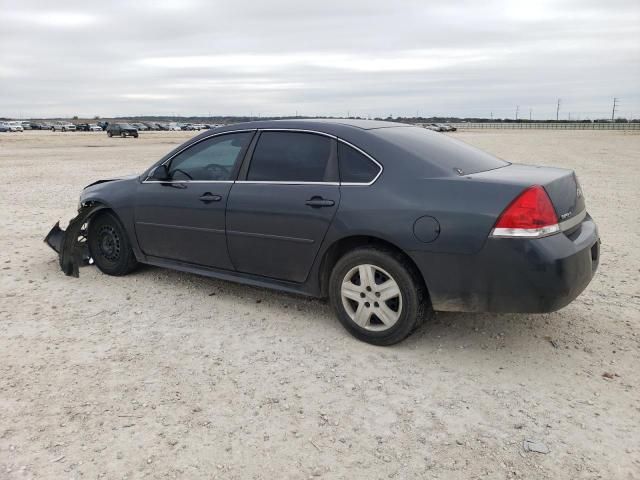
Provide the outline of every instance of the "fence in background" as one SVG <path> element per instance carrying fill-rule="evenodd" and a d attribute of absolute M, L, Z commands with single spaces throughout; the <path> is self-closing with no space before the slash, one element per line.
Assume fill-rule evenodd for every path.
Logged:
<path fill-rule="evenodd" d="M 450 123 L 458 129 L 541 129 L 564 130 L 633 130 L 640 131 L 640 123 L 582 123 L 578 122 L 572 123 L 538 123 L 516 122 L 510 123 L 484 122 L 482 123 Z"/>

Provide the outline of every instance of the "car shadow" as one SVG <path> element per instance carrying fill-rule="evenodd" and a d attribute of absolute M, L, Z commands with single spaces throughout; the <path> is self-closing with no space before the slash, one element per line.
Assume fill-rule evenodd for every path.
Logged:
<path fill-rule="evenodd" d="M 556 351 L 562 347 L 558 334 L 558 325 L 564 323 L 563 311 L 545 314 L 505 314 L 437 312 L 429 318 L 406 340 L 389 348 L 396 350 L 444 349 L 452 351 L 459 350 L 470 352 L 492 351 L 492 355 L 503 354 L 507 356 L 517 355 L 522 356 L 538 354 L 542 345 Z M 225 299 L 237 304 L 250 302 L 263 303 L 261 308 L 282 309 L 282 313 L 295 311 L 304 312 L 303 318 L 296 319 L 303 322 L 307 318 L 322 322 L 332 331 L 343 330 L 327 300 L 305 296 L 205 277 L 193 274 L 146 265 L 142 265 L 131 275 L 144 275 L 151 274 L 156 277 L 160 276 L 162 282 L 175 286 L 188 284 L 190 294 L 206 295 Z M 350 335 L 344 330 L 344 336 Z"/>

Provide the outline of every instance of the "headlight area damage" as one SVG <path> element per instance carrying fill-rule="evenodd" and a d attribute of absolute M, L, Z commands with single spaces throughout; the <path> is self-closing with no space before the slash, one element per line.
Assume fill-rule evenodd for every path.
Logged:
<path fill-rule="evenodd" d="M 81 206 L 78 211 L 78 215 L 70 221 L 66 231 L 61 229 L 58 221 L 43 240 L 59 255 L 59 263 L 62 270 L 67 276 L 79 277 L 79 268 L 80 264 L 89 264 L 91 259 L 87 242 L 87 224 L 90 217 L 100 210 L 107 208 L 104 204 L 89 204 Z"/>

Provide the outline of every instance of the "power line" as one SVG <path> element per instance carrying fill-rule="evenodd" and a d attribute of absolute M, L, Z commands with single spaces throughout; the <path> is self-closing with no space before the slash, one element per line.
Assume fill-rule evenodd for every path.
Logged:
<path fill-rule="evenodd" d="M 611 121 L 614 122 L 615 120 L 615 111 L 618 104 L 619 99 L 615 97 L 614 97 L 613 101 L 612 116 Z"/>
<path fill-rule="evenodd" d="M 559 119 L 559 112 L 561 103 L 561 99 L 559 97 L 557 100 L 556 121 L 560 120 Z"/>

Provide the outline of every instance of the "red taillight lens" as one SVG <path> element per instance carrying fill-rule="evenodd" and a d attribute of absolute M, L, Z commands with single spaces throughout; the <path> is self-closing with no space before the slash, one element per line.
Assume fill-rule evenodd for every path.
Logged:
<path fill-rule="evenodd" d="M 546 235 L 559 231 L 557 215 L 549 197 L 544 189 L 540 186 L 536 185 L 528 188 L 511 203 L 500 216 L 496 224 L 493 232 L 494 236 L 519 236 L 532 237 Z"/>

